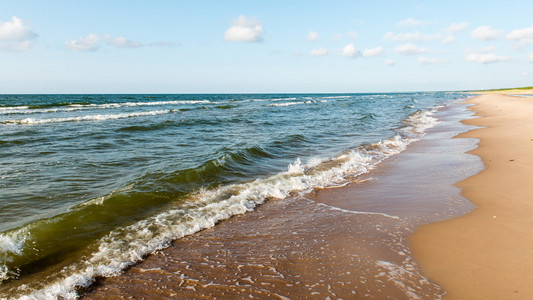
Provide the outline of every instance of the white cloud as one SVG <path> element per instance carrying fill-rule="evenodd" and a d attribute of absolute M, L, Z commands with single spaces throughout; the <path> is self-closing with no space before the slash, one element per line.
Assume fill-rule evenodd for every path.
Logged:
<path fill-rule="evenodd" d="M 497 40 L 503 32 L 500 30 L 496 30 L 491 28 L 491 26 L 479 26 L 472 31 L 471 36 L 473 38 L 479 40 L 483 40 L 487 41 L 492 40 Z"/>
<path fill-rule="evenodd" d="M 468 22 L 463 22 L 459 23 L 453 23 L 444 31 L 446 31 L 452 34 L 455 34 L 460 32 L 466 30 L 469 24 Z"/>
<path fill-rule="evenodd" d="M 528 76 L 529 74 L 529 72 L 525 71 L 520 73 L 522 74 L 520 75 L 524 76 Z"/>
<path fill-rule="evenodd" d="M 418 60 L 421 64 L 438 64 L 447 62 L 449 61 L 445 59 L 431 58 L 419 57 Z"/>
<path fill-rule="evenodd" d="M 491 53 L 497 50 L 495 46 L 492 45 L 487 47 L 479 49 L 476 50 L 469 47 L 466 48 L 466 52 L 471 53 L 479 53 L 484 54 Z"/>
<path fill-rule="evenodd" d="M 456 39 L 455 35 L 460 32 L 465 31 L 469 24 L 468 22 L 462 22 L 458 23 L 453 23 L 442 31 L 446 34 L 442 42 L 448 44 L 454 42 Z"/>
<path fill-rule="evenodd" d="M 417 31 L 413 32 L 403 33 L 394 34 L 393 32 L 388 32 L 384 35 L 383 40 L 384 41 L 398 42 L 413 41 L 429 41 L 441 38 L 441 34 L 434 34 L 426 35 L 428 34 L 423 34 Z"/>
<path fill-rule="evenodd" d="M 532 43 L 533 43 L 533 26 L 529 27 L 514 30 L 506 36 L 507 40 L 513 41 L 517 43 L 517 47 L 521 47 L 527 44 Z"/>
<path fill-rule="evenodd" d="M 299 56 L 298 57 L 303 55 L 304 54 L 300 51 L 295 51 L 293 55 L 295 56 Z"/>
<path fill-rule="evenodd" d="M 384 61 L 385 65 L 389 66 L 393 66 L 395 65 L 395 61 L 392 59 L 388 59 Z"/>
<path fill-rule="evenodd" d="M 125 49 L 130 48 L 138 48 L 147 46 L 160 47 L 171 47 L 176 45 L 175 43 L 162 41 L 157 42 L 147 43 L 147 44 L 131 40 L 125 37 L 120 36 L 118 37 L 111 37 L 110 34 L 103 36 L 93 33 L 88 34 L 90 35 L 66 42 L 65 45 L 66 48 L 72 51 L 95 51 L 99 49 L 99 47 L 106 44 L 113 47 Z"/>
<path fill-rule="evenodd" d="M 314 42 L 312 41 L 315 41 L 319 39 L 319 36 L 317 32 L 311 31 L 308 33 L 307 40 Z"/>
<path fill-rule="evenodd" d="M 237 42 L 257 42 L 262 41 L 263 35 L 264 33 L 262 23 L 255 18 L 248 18 L 242 15 L 236 19 L 232 22 L 232 26 L 225 31 L 224 40 L 228 41 Z"/>
<path fill-rule="evenodd" d="M 493 46 L 485 48 L 475 51 L 475 50 L 468 48 L 466 50 L 468 53 L 465 58 L 466 61 L 475 62 L 486 64 L 500 62 L 511 61 L 511 57 L 497 55 L 493 52 L 497 49 Z"/>
<path fill-rule="evenodd" d="M 442 42 L 448 44 L 454 42 L 456 39 L 454 35 L 450 35 L 446 37 L 445 37 Z"/>
<path fill-rule="evenodd" d="M 471 53 L 467 55 L 465 59 L 468 61 L 473 62 L 477 62 L 485 64 L 499 62 L 509 61 L 512 59 L 511 58 L 504 56 L 499 56 L 495 54 L 491 53 L 485 54 L 473 53 Z"/>
<path fill-rule="evenodd" d="M 26 22 L 15 16 L 13 16 L 10 21 L 4 22 L 0 21 L 0 50 L 19 52 L 28 50 L 32 45 L 38 35 L 34 33 L 31 26 Z"/>
<path fill-rule="evenodd" d="M 381 55 L 384 51 L 384 49 L 380 46 L 379 46 L 375 48 L 369 48 L 371 49 L 365 48 L 365 50 L 363 52 L 363 56 L 366 57 L 373 57 Z"/>
<path fill-rule="evenodd" d="M 72 51 L 95 51 L 98 49 L 101 39 L 97 34 L 91 33 L 85 37 L 81 37 L 78 39 L 66 42 L 65 45 L 66 48 Z"/>
<path fill-rule="evenodd" d="M 109 45 L 111 45 L 120 48 L 136 48 L 141 47 L 144 45 L 142 43 L 130 40 L 124 37 L 119 37 L 113 38 L 109 37 L 107 41 Z"/>
<path fill-rule="evenodd" d="M 320 49 L 315 49 L 310 51 L 310 55 L 313 56 L 324 56 L 328 54 L 329 53 L 327 49 L 323 48 L 318 48 Z"/>
<path fill-rule="evenodd" d="M 354 45 L 350 43 L 345 46 L 342 51 L 342 55 L 345 56 L 353 58 L 359 56 L 360 52 Z"/>
<path fill-rule="evenodd" d="M 532 62 L 533 64 L 533 53 L 531 53 L 530 55 L 529 53 L 528 60 L 531 64 Z"/>
<path fill-rule="evenodd" d="M 398 26 L 422 26 L 430 24 L 430 22 L 418 20 L 416 20 L 412 18 L 407 18 L 409 19 L 402 20 L 397 23 Z"/>
<path fill-rule="evenodd" d="M 428 52 L 428 49 L 424 48 L 417 47 L 416 45 L 412 44 L 402 44 L 404 45 L 397 46 L 394 51 L 399 54 L 404 55 L 414 55 Z"/>

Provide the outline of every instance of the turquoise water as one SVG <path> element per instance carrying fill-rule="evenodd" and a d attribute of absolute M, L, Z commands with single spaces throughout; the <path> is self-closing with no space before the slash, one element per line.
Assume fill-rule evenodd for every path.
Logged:
<path fill-rule="evenodd" d="M 271 198 L 282 198 L 318 187 L 342 185 L 354 177 L 371 169 L 384 159 L 401 151 L 437 121 L 431 112 L 466 95 L 451 93 L 405 93 L 401 94 L 281 94 L 195 95 L 0 95 L 0 297 L 30 295 L 38 297 L 75 296 L 75 287 L 86 286 L 96 277 L 115 275 L 147 254 L 167 246 L 170 241 L 214 225 L 220 220 L 248 211 Z"/>

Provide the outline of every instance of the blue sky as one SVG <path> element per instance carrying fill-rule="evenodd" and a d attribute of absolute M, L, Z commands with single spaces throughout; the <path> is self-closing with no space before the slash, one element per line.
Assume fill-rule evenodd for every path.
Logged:
<path fill-rule="evenodd" d="M 52 1 L 0 0 L 0 93 L 272 93 L 295 92 L 380 92 L 477 89 L 533 85 L 533 1 L 230 1 Z"/>

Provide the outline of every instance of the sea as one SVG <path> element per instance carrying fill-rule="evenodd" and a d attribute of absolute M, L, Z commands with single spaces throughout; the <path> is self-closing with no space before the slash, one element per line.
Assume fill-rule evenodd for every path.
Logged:
<path fill-rule="evenodd" d="M 152 94 L 0 95 L 0 299 L 34 299 L 77 298 L 80 290 L 89 286 L 98 278 L 116 276 L 129 267 L 144 260 L 146 256 L 207 228 L 216 227 L 220 221 L 253 211 L 263 204 L 274 199 L 281 200 L 318 189 L 343 186 L 380 165 L 384 160 L 401 152 L 410 144 L 422 138 L 427 130 L 439 122 L 434 113 L 467 97 L 465 93 L 419 92 L 415 93 L 319 94 Z"/>

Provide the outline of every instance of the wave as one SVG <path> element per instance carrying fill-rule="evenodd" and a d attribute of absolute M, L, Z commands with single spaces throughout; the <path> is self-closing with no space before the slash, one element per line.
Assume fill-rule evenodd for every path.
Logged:
<path fill-rule="evenodd" d="M 24 109 L 28 109 L 30 107 L 25 105 L 24 105 L 22 106 L 0 106 L 0 112 L 4 111 L 8 111 Z"/>
<path fill-rule="evenodd" d="M 353 97 L 348 95 L 345 95 L 341 96 L 332 96 L 320 97 L 323 99 L 342 99 L 349 98 Z"/>
<path fill-rule="evenodd" d="M 298 102 L 291 102 L 279 103 L 275 103 L 267 105 L 265 106 L 270 107 L 283 107 L 296 105 L 309 104 L 313 103 L 317 103 L 317 101 L 300 101 Z M 320 101 L 323 102 L 325 101 Z"/>
<path fill-rule="evenodd" d="M 73 103 L 58 103 L 41 105 L 27 106 L 8 106 L 0 107 L 0 115 L 17 114 L 53 113 L 56 112 L 66 112 L 82 110 L 103 109 L 110 109 L 128 107 L 154 106 L 173 105 L 200 104 L 217 104 L 220 102 L 212 102 L 208 100 L 173 100 L 171 101 L 163 101 L 141 102 L 108 103 L 104 104 Z"/>
<path fill-rule="evenodd" d="M 112 228 L 126 226 L 133 220 L 142 220 L 170 203 L 174 201 L 174 206 L 183 204 L 182 198 L 187 195 L 202 188 L 231 182 L 244 176 L 245 168 L 258 160 L 271 158 L 275 155 L 262 147 L 256 146 L 233 152 L 227 152 L 214 159 L 209 160 L 199 166 L 178 171 L 174 173 L 149 173 L 123 188 L 76 205 L 60 215 L 36 221 L 21 228 L 12 230 L 0 235 L 0 268 L 2 272 L 1 281 L 28 273 L 30 269 L 34 272 L 47 267 L 49 264 L 60 263 L 63 255 L 76 251 L 107 232 Z M 44 260 L 48 262 L 43 265 L 38 262 Z M 59 249 L 56 244 L 63 244 Z M 8 269 L 12 272 L 6 273 Z"/>
<path fill-rule="evenodd" d="M 130 113 L 111 114 L 101 115 L 88 115 L 76 117 L 53 118 L 49 119 L 37 119 L 31 118 L 12 120 L 7 120 L 0 123 L 3 124 L 30 125 L 43 124 L 56 123 L 71 122 L 92 121 L 96 121 L 113 120 L 127 118 L 146 116 L 150 116 L 166 114 L 176 112 L 176 110 L 159 110 L 155 111 L 134 112 Z"/>
<path fill-rule="evenodd" d="M 168 208 L 150 217 L 143 218 L 130 225 L 116 228 L 95 242 L 93 252 L 84 257 L 82 261 L 63 269 L 52 278 L 43 278 L 46 285 L 35 288 L 27 286 L 16 291 L 21 297 L 40 298 L 55 298 L 62 297 L 66 299 L 77 298 L 77 289 L 88 286 L 98 277 L 116 276 L 124 269 L 141 260 L 147 255 L 168 246 L 171 241 L 213 226 L 220 221 L 251 210 L 269 199 L 275 198 L 282 199 L 292 195 L 305 193 L 315 188 L 320 188 L 343 185 L 355 177 L 374 168 L 385 159 L 404 150 L 407 145 L 423 136 L 425 130 L 436 124 L 437 120 L 432 115 L 432 111 L 422 111 L 414 114 L 405 120 L 405 127 L 400 129 L 394 137 L 348 151 L 330 159 L 311 159 L 305 163 L 298 158 L 283 171 L 265 178 L 258 178 L 249 182 L 228 184 L 201 189 L 185 196 L 182 202 L 168 202 Z M 184 173 L 169 181 L 188 179 L 194 181 L 223 167 L 228 168 L 234 164 L 242 164 L 259 157 L 268 157 L 273 154 L 263 148 L 253 147 L 238 153 L 230 153 L 206 163 L 202 168 L 191 170 L 189 175 Z M 25 248 L 30 247 L 31 234 L 20 230 L 0 235 L 0 239 L 7 239 L 5 254 L 12 258 L 23 252 Z M 117 201 L 113 197 L 96 199 L 88 207 L 108 205 L 107 201 Z M 14 271 L 3 268 L 0 272 L 5 277 Z M 302 139 L 296 135 L 297 140 Z"/>
<path fill-rule="evenodd" d="M 406 136 L 411 136 L 415 137 L 424 133 L 428 129 L 435 126 L 439 121 L 435 118 L 433 116 L 434 111 L 441 107 L 440 106 L 431 111 L 418 111 L 410 116 L 403 122 L 406 126 L 400 129 L 401 133 Z"/>
<path fill-rule="evenodd" d="M 250 99 L 250 101 L 259 102 L 277 101 L 290 101 L 299 99 L 295 97 L 291 97 L 289 98 L 272 98 L 254 99 Z"/>

